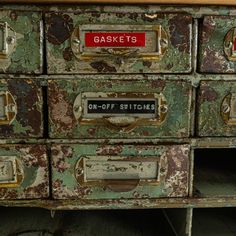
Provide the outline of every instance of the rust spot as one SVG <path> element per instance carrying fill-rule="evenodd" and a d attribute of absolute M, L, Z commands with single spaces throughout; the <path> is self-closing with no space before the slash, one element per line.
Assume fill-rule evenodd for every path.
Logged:
<path fill-rule="evenodd" d="M 143 66 L 145 66 L 149 68 L 151 67 L 152 63 L 151 61 L 143 61 Z"/>
<path fill-rule="evenodd" d="M 190 25 L 192 22 L 192 17 L 189 15 L 184 15 L 178 14 L 170 19 L 169 21 L 170 27 L 169 25 L 170 34 L 170 38 L 171 44 L 175 47 L 181 52 L 188 53 L 190 50 L 190 31 L 188 25 Z"/>
<path fill-rule="evenodd" d="M 14 189 L 0 188 L 0 199 L 16 199 L 18 198 L 18 194 L 16 190 Z"/>
<path fill-rule="evenodd" d="M 40 88 L 39 84 L 35 82 L 33 83 L 27 80 L 8 80 L 8 88 L 10 92 L 16 96 L 17 96 L 17 101 L 16 99 L 18 112 L 16 116 L 16 120 L 24 127 L 30 126 L 32 130 L 27 130 L 28 135 L 32 136 L 33 135 L 39 135 L 41 132 L 41 123 L 42 123 L 41 112 L 42 111 L 38 110 L 38 107 L 41 102 L 40 97 L 41 97 Z"/>
<path fill-rule="evenodd" d="M 63 58 L 67 61 L 71 61 L 72 60 L 74 56 L 72 51 L 70 47 L 68 47 L 64 49 L 63 54 Z"/>
<path fill-rule="evenodd" d="M 213 32 L 214 34 L 215 28 L 215 22 L 212 16 L 208 16 L 210 17 L 205 17 L 202 25 L 200 42 L 203 43 L 207 43 L 212 36 Z"/>
<path fill-rule="evenodd" d="M 200 93 L 200 101 L 205 102 L 205 101 L 212 102 L 216 100 L 218 96 L 217 92 L 212 88 L 206 85 L 202 87 Z"/>
<path fill-rule="evenodd" d="M 46 22 L 48 26 L 46 34 L 46 37 L 49 42 L 53 44 L 58 45 L 62 44 L 64 42 L 70 37 L 74 27 L 73 26 L 73 20 L 69 15 L 60 13 L 56 14 L 57 13 L 53 13 L 48 17 L 46 18 Z"/>
<path fill-rule="evenodd" d="M 110 66 L 104 61 L 96 61 L 98 62 L 94 62 L 90 63 L 90 64 L 92 68 L 97 70 L 100 73 L 112 72 L 116 72 L 116 68 L 114 66 Z"/>
<path fill-rule="evenodd" d="M 49 189 L 48 183 L 44 183 L 46 182 L 42 183 L 41 183 L 36 186 L 32 187 L 25 188 L 24 190 L 24 194 L 27 195 L 28 198 L 34 198 L 36 196 L 40 196 L 41 198 L 45 198 L 49 196 L 48 191 L 48 187 Z"/>
<path fill-rule="evenodd" d="M 164 90 L 165 86 L 166 86 L 166 82 L 163 80 L 155 80 L 151 82 L 151 87 L 154 88 L 161 88 L 159 89 Z"/>
<path fill-rule="evenodd" d="M 117 155 L 121 153 L 122 153 L 123 149 L 123 146 L 121 145 L 109 146 L 111 145 L 101 145 L 103 146 L 98 146 L 96 152 L 99 155 Z"/>
<path fill-rule="evenodd" d="M 94 128 L 89 128 L 87 131 L 90 136 L 94 136 L 96 133 L 96 129 Z"/>
<path fill-rule="evenodd" d="M 221 51 L 209 50 L 211 49 L 206 48 L 204 52 L 203 58 L 202 60 L 201 69 L 202 71 L 211 72 L 220 72 L 227 71 L 227 62 L 225 57 L 224 54 L 223 50 Z"/>
<path fill-rule="evenodd" d="M 10 14 L 10 19 L 14 21 L 16 21 L 18 17 L 17 13 L 15 12 L 17 11 L 11 11 Z"/>

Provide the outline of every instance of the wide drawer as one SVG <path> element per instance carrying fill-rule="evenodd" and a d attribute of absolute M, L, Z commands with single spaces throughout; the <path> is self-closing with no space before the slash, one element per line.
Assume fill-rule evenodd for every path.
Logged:
<path fill-rule="evenodd" d="M 43 33 L 42 24 L 42 14 L 37 12 L 32 12 L 12 10 L 0 10 L 0 73 L 8 73 L 27 74 L 32 73 L 37 74 L 42 73 L 42 38 L 43 40 L 42 31 Z"/>
<path fill-rule="evenodd" d="M 198 108 L 199 106 L 198 115 L 198 128 L 197 132 L 199 136 L 236 136 L 236 82 L 228 81 L 201 81 L 198 99 Z"/>
<path fill-rule="evenodd" d="M 192 26 L 192 16 L 185 14 L 164 14 L 158 13 L 154 14 L 128 13 L 83 13 L 53 12 L 46 14 L 46 34 L 47 56 L 47 66 L 49 74 L 97 73 L 187 73 L 191 72 L 191 44 L 192 36 L 191 32 Z"/>
<path fill-rule="evenodd" d="M 18 138 L 43 137 L 42 103 L 43 105 L 42 96 L 42 90 L 39 81 L 32 80 L 26 79 L 10 79 L 6 80 L 2 79 L 0 81 L 0 137 L 7 138 Z"/>
<path fill-rule="evenodd" d="M 46 146 L 40 145 L 0 145 L 0 199 L 25 199 L 44 198 L 49 197 L 49 177 L 48 162 L 46 152 Z"/>
<path fill-rule="evenodd" d="M 131 145 L 103 145 L 61 144 L 52 145 L 52 188 L 53 198 L 58 199 L 80 198 L 89 199 L 136 198 L 176 197 L 183 197 L 188 195 L 189 159 L 189 145 L 175 145 L 161 146 L 139 145 L 135 146 Z"/>
<path fill-rule="evenodd" d="M 217 73 L 236 73 L 236 16 L 205 16 L 201 28 L 200 41 L 200 45 L 199 64 L 200 72 Z"/>
<path fill-rule="evenodd" d="M 127 77 L 111 76 L 97 78 L 86 76 L 72 80 L 50 80 L 48 86 L 48 99 L 50 130 L 50 138 L 152 138 L 175 137 L 188 137 L 190 130 L 190 121 L 192 90 L 191 83 L 182 81 L 171 81 L 154 78 L 150 79 L 141 77 L 130 77 L 132 80 L 127 80 Z"/>

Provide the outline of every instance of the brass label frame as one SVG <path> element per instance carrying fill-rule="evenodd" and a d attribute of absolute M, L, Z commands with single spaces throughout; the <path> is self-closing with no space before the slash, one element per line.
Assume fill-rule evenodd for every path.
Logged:
<path fill-rule="evenodd" d="M 134 59 L 137 58 L 145 60 L 150 60 L 159 61 L 163 57 L 166 52 L 168 48 L 169 41 L 168 36 L 166 32 L 161 25 L 98 25 L 95 24 L 91 25 L 80 25 L 76 27 L 72 34 L 71 39 L 71 48 L 74 55 L 78 60 L 83 61 L 89 61 L 104 58 L 109 58 L 114 57 Z M 101 48 L 100 52 L 84 52 L 85 45 L 84 44 L 84 38 L 82 38 L 83 32 L 100 32 L 98 31 L 109 32 L 130 32 L 130 33 L 138 31 L 145 32 L 154 32 L 156 39 L 153 43 L 156 43 L 155 48 L 156 46 L 156 51 L 150 52 L 140 52 L 139 47 L 117 47 L 119 48 L 113 47 Z"/>
<path fill-rule="evenodd" d="M 4 116 L 0 117 L 0 125 L 9 125 L 13 122 L 16 117 L 17 111 L 17 105 L 15 100 L 11 93 L 7 91 L 0 91 L 0 99 L 3 99 L 3 108 L 2 108 L 4 112 Z"/>
<path fill-rule="evenodd" d="M 7 22 L 0 22 L 0 35 L 2 38 L 0 37 L 0 40 L 3 42 L 0 42 L 2 45 L 2 50 L 0 50 L 0 59 L 7 59 L 12 53 L 13 52 L 16 45 L 16 33 L 10 26 Z"/>
<path fill-rule="evenodd" d="M 231 93 L 227 95 L 226 95 L 223 100 L 221 106 L 221 115 L 223 120 L 226 125 L 236 125 L 236 93 Z"/>
<path fill-rule="evenodd" d="M 22 183 L 24 176 L 23 168 L 22 163 L 18 160 L 16 156 L 0 156 L 0 167 L 3 168 L 5 164 L 11 165 L 12 169 L 12 177 L 11 179 L 7 179 L 1 180 L 0 178 L 0 188 L 12 188 L 17 187 Z M 0 170 L 0 171 L 4 171 L 2 170 Z"/>
<path fill-rule="evenodd" d="M 75 165 L 75 177 L 78 182 L 79 186 L 105 187 L 114 181 L 119 185 L 125 184 L 126 182 L 129 183 L 133 182 L 137 183 L 137 186 L 146 186 L 148 185 L 153 186 L 160 185 L 165 179 L 168 169 L 167 161 L 165 155 L 160 156 L 146 156 L 138 157 L 140 156 L 135 157 L 129 156 L 81 156 Z M 156 178 L 149 178 L 151 179 L 143 178 L 137 179 L 131 178 L 127 178 L 127 179 L 123 177 L 114 179 L 108 179 L 88 180 L 86 174 L 86 168 L 91 168 L 91 165 L 86 164 L 86 161 L 90 161 L 91 164 L 92 161 L 96 162 L 100 162 L 107 166 L 109 164 L 111 164 L 111 168 L 113 168 L 113 171 L 119 171 L 119 169 L 115 167 L 115 163 L 119 163 L 118 162 L 126 164 L 125 162 L 129 162 L 129 166 L 132 161 L 135 167 L 135 163 L 143 163 L 147 162 L 152 163 L 157 162 L 157 168 L 156 172 L 157 174 Z M 131 165 L 130 169 L 134 168 Z"/>
<path fill-rule="evenodd" d="M 234 42 L 236 39 L 236 27 L 234 27 L 230 29 L 227 33 L 224 39 L 224 52 L 226 56 L 229 61 L 236 61 L 236 51 L 234 51 Z"/>
<path fill-rule="evenodd" d="M 151 93 L 134 93 L 128 92 L 124 93 L 110 92 L 105 93 L 103 92 L 84 92 L 79 94 L 78 94 L 74 102 L 73 106 L 73 110 L 74 116 L 80 125 L 101 125 L 106 127 L 112 130 L 124 132 L 128 132 L 139 126 L 158 126 L 162 124 L 165 120 L 167 113 L 168 109 L 167 102 L 163 94 Z M 156 113 L 154 118 L 152 114 L 149 118 L 144 114 L 130 114 L 118 115 L 114 114 L 109 115 L 105 114 L 103 115 L 99 114 L 88 117 L 86 117 L 86 110 L 85 108 L 87 99 L 113 99 L 111 100 L 120 99 L 132 99 L 136 100 L 147 99 L 151 99 L 156 100 L 156 110 L 155 108 Z"/>

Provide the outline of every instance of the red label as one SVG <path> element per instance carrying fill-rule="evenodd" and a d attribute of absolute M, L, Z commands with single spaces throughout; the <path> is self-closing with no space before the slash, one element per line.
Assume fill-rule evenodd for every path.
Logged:
<path fill-rule="evenodd" d="M 134 32 L 130 33 L 122 32 L 117 33 L 111 32 L 100 32 L 96 33 L 85 33 L 85 46 L 88 47 L 145 47 L 146 38 L 145 37 L 145 33 L 138 33 Z"/>
<path fill-rule="evenodd" d="M 234 47 L 233 51 L 236 52 L 236 36 L 234 39 L 234 46 L 233 49 Z"/>

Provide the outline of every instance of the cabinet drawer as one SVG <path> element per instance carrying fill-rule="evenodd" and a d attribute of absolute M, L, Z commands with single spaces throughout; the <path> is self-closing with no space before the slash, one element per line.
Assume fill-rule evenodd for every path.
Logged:
<path fill-rule="evenodd" d="M 128 76 L 118 77 L 109 76 L 95 79 L 86 75 L 81 79 L 73 80 L 50 80 L 49 85 L 48 98 L 50 130 L 50 138 L 137 138 L 188 137 L 189 133 L 192 90 L 191 83 L 180 81 L 170 81 L 158 79 L 148 79 L 134 80 L 124 80 Z"/>
<path fill-rule="evenodd" d="M 160 73 L 187 73 L 191 71 L 191 44 L 192 36 L 191 32 L 192 24 L 192 16 L 185 14 L 167 14 L 115 13 L 70 13 L 55 12 L 46 14 L 46 30 L 48 73 L 53 74 L 57 74 L 61 73 L 65 74 L 84 73 Z"/>
<path fill-rule="evenodd" d="M 182 197 L 187 196 L 188 192 L 189 145 L 155 146 L 145 145 L 141 146 L 125 145 L 100 145 L 65 144 L 61 145 L 52 145 L 52 173 L 53 197 L 56 199 L 79 198 L 91 199 L 122 198 L 144 198 L 167 197 Z"/>
<path fill-rule="evenodd" d="M 46 146 L 40 145 L 0 145 L 0 199 L 24 199 L 45 198 L 49 196 L 49 189 L 48 162 L 46 152 Z"/>
<path fill-rule="evenodd" d="M 201 72 L 216 73 L 236 73 L 236 17 L 230 16 L 206 16 L 203 21 L 203 24 L 201 29 L 200 44 L 200 54 L 199 63 L 200 63 L 199 67 Z"/>
<path fill-rule="evenodd" d="M 12 79 L 6 80 L 2 79 L 0 82 L 0 137 L 7 138 L 19 138 L 42 137 L 43 133 L 42 108 L 42 93 L 40 83 L 33 80 L 23 79 Z"/>
<path fill-rule="evenodd" d="M 198 118 L 198 136 L 236 136 L 236 82 L 228 81 L 201 81 L 198 102 L 199 111 Z"/>
<path fill-rule="evenodd" d="M 37 74 L 42 73 L 42 17 L 41 13 L 33 12 L 4 10 L 0 10 L 0 73 L 8 73 L 27 74 L 32 73 Z"/>

